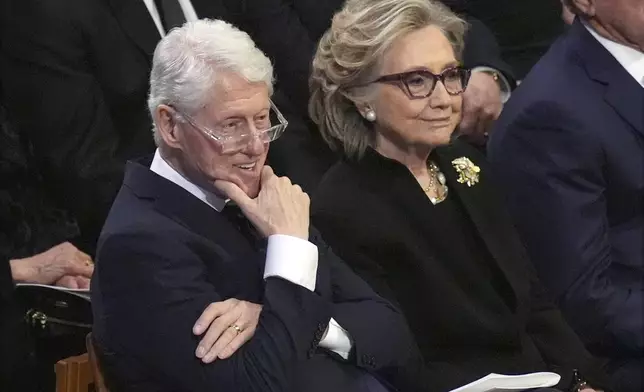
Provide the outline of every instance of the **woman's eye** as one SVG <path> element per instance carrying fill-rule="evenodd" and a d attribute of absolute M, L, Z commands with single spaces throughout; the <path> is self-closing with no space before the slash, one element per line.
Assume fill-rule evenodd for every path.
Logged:
<path fill-rule="evenodd" d="M 458 70 L 452 70 L 445 73 L 445 78 L 449 80 L 460 80 L 461 78 L 461 72 Z"/>
<path fill-rule="evenodd" d="M 424 85 L 426 79 L 421 76 L 417 75 L 414 76 L 411 76 L 406 79 L 407 84 L 411 86 L 420 86 Z"/>

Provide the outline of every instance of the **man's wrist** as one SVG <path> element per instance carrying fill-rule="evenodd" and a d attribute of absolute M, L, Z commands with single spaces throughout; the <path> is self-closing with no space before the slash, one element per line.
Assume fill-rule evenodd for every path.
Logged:
<path fill-rule="evenodd" d="M 491 76 L 497 84 L 500 90 L 501 98 L 501 103 L 506 103 L 509 99 L 511 95 L 511 87 L 510 83 L 503 73 L 491 67 L 483 66 L 477 66 L 472 69 L 472 72 L 482 72 L 487 74 Z"/>

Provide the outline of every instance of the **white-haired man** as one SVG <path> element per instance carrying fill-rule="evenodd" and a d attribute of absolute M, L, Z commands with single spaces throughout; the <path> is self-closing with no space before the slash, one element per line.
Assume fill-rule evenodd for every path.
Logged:
<path fill-rule="evenodd" d="M 249 36 L 225 22 L 203 20 L 184 25 L 163 38 L 154 54 L 149 101 L 158 149 L 152 161 L 129 162 L 122 186 L 100 237 L 92 293 L 95 341 L 107 381 L 116 391 L 387 391 L 387 383 L 410 390 L 396 375 L 404 365 L 415 364 L 410 336 L 400 312 L 377 296 L 321 243 L 309 225 L 309 199 L 302 190 L 264 165 L 269 143 L 280 136 L 287 124 L 269 99 L 272 89 L 272 66 L 264 54 L 256 48 Z"/>

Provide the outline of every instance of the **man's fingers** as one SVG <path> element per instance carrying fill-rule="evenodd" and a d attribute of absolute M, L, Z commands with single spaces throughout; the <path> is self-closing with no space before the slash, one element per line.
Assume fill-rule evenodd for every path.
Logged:
<path fill-rule="evenodd" d="M 255 327 L 244 330 L 240 333 L 219 353 L 218 357 L 221 359 L 226 359 L 230 357 L 242 346 L 251 339 L 255 331 Z"/>
<path fill-rule="evenodd" d="M 238 324 L 233 324 L 228 327 L 215 343 L 214 345 L 208 354 L 208 356 L 204 358 L 204 362 L 209 363 L 213 361 L 218 357 L 221 358 L 221 352 L 233 342 L 237 337 L 241 335 L 245 332 L 242 326 Z M 236 325 L 239 329 L 239 332 L 235 327 Z"/>
<path fill-rule="evenodd" d="M 195 335 L 199 335 L 203 334 L 213 321 L 225 313 L 230 309 L 233 304 L 232 298 L 228 300 L 219 302 L 211 303 L 204 311 L 195 323 L 193 327 L 193 332 Z"/>
<path fill-rule="evenodd" d="M 206 360 L 206 356 L 214 358 L 216 354 L 211 355 L 213 347 L 220 338 L 240 316 L 235 312 L 227 312 L 227 313 L 218 318 L 211 324 L 206 333 L 202 338 L 196 350 L 196 357 Z"/>
<path fill-rule="evenodd" d="M 94 270 L 94 265 L 90 258 L 84 258 L 76 257 L 71 260 L 66 267 L 65 271 L 65 275 L 82 276 L 87 278 L 91 278 Z"/>
<path fill-rule="evenodd" d="M 75 277 L 77 284 L 78 288 L 81 289 L 89 289 L 90 287 L 91 280 L 89 278 L 81 276 L 76 276 L 78 277 Z"/>
<path fill-rule="evenodd" d="M 468 110 L 464 111 L 464 113 L 459 127 L 462 133 L 467 135 L 472 133 L 479 119 L 479 112 L 474 108 L 469 108 Z"/>
<path fill-rule="evenodd" d="M 64 276 L 58 280 L 55 284 L 56 286 L 63 287 L 70 289 L 78 289 L 78 283 L 75 277 L 71 276 L 67 275 L 69 276 Z"/>
<path fill-rule="evenodd" d="M 202 361 L 205 363 L 210 363 L 214 361 L 218 357 L 222 350 L 230 344 L 239 334 L 231 323 L 223 332 L 220 337 L 216 340 L 214 344 L 210 349 L 208 353 L 203 357 Z"/>
<path fill-rule="evenodd" d="M 229 181 L 217 180 L 214 184 L 215 187 L 233 201 L 243 210 L 249 207 L 253 202 L 244 191 L 235 184 Z"/>
<path fill-rule="evenodd" d="M 275 176 L 274 172 L 270 166 L 266 165 L 262 168 L 261 175 L 261 182 L 263 183 L 268 180 L 274 177 L 276 177 Z"/>

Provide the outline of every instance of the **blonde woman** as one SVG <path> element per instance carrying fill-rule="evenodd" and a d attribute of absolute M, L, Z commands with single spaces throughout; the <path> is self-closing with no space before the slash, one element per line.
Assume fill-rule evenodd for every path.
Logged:
<path fill-rule="evenodd" d="M 463 93 L 467 86 L 470 71 L 459 66 L 465 23 L 440 3 L 426 0 L 349 0 L 320 41 L 312 66 L 310 112 L 326 141 L 346 157 L 326 174 L 313 199 L 313 221 L 334 250 L 380 294 L 398 304 L 405 314 L 438 390 L 452 389 L 493 372 L 511 374 L 553 370 L 563 377 L 557 388 L 564 390 L 593 390 L 589 385 L 604 387 L 601 369 L 544 293 L 505 212 L 495 193 L 485 159 L 472 148 L 452 138 L 461 117 Z"/>

